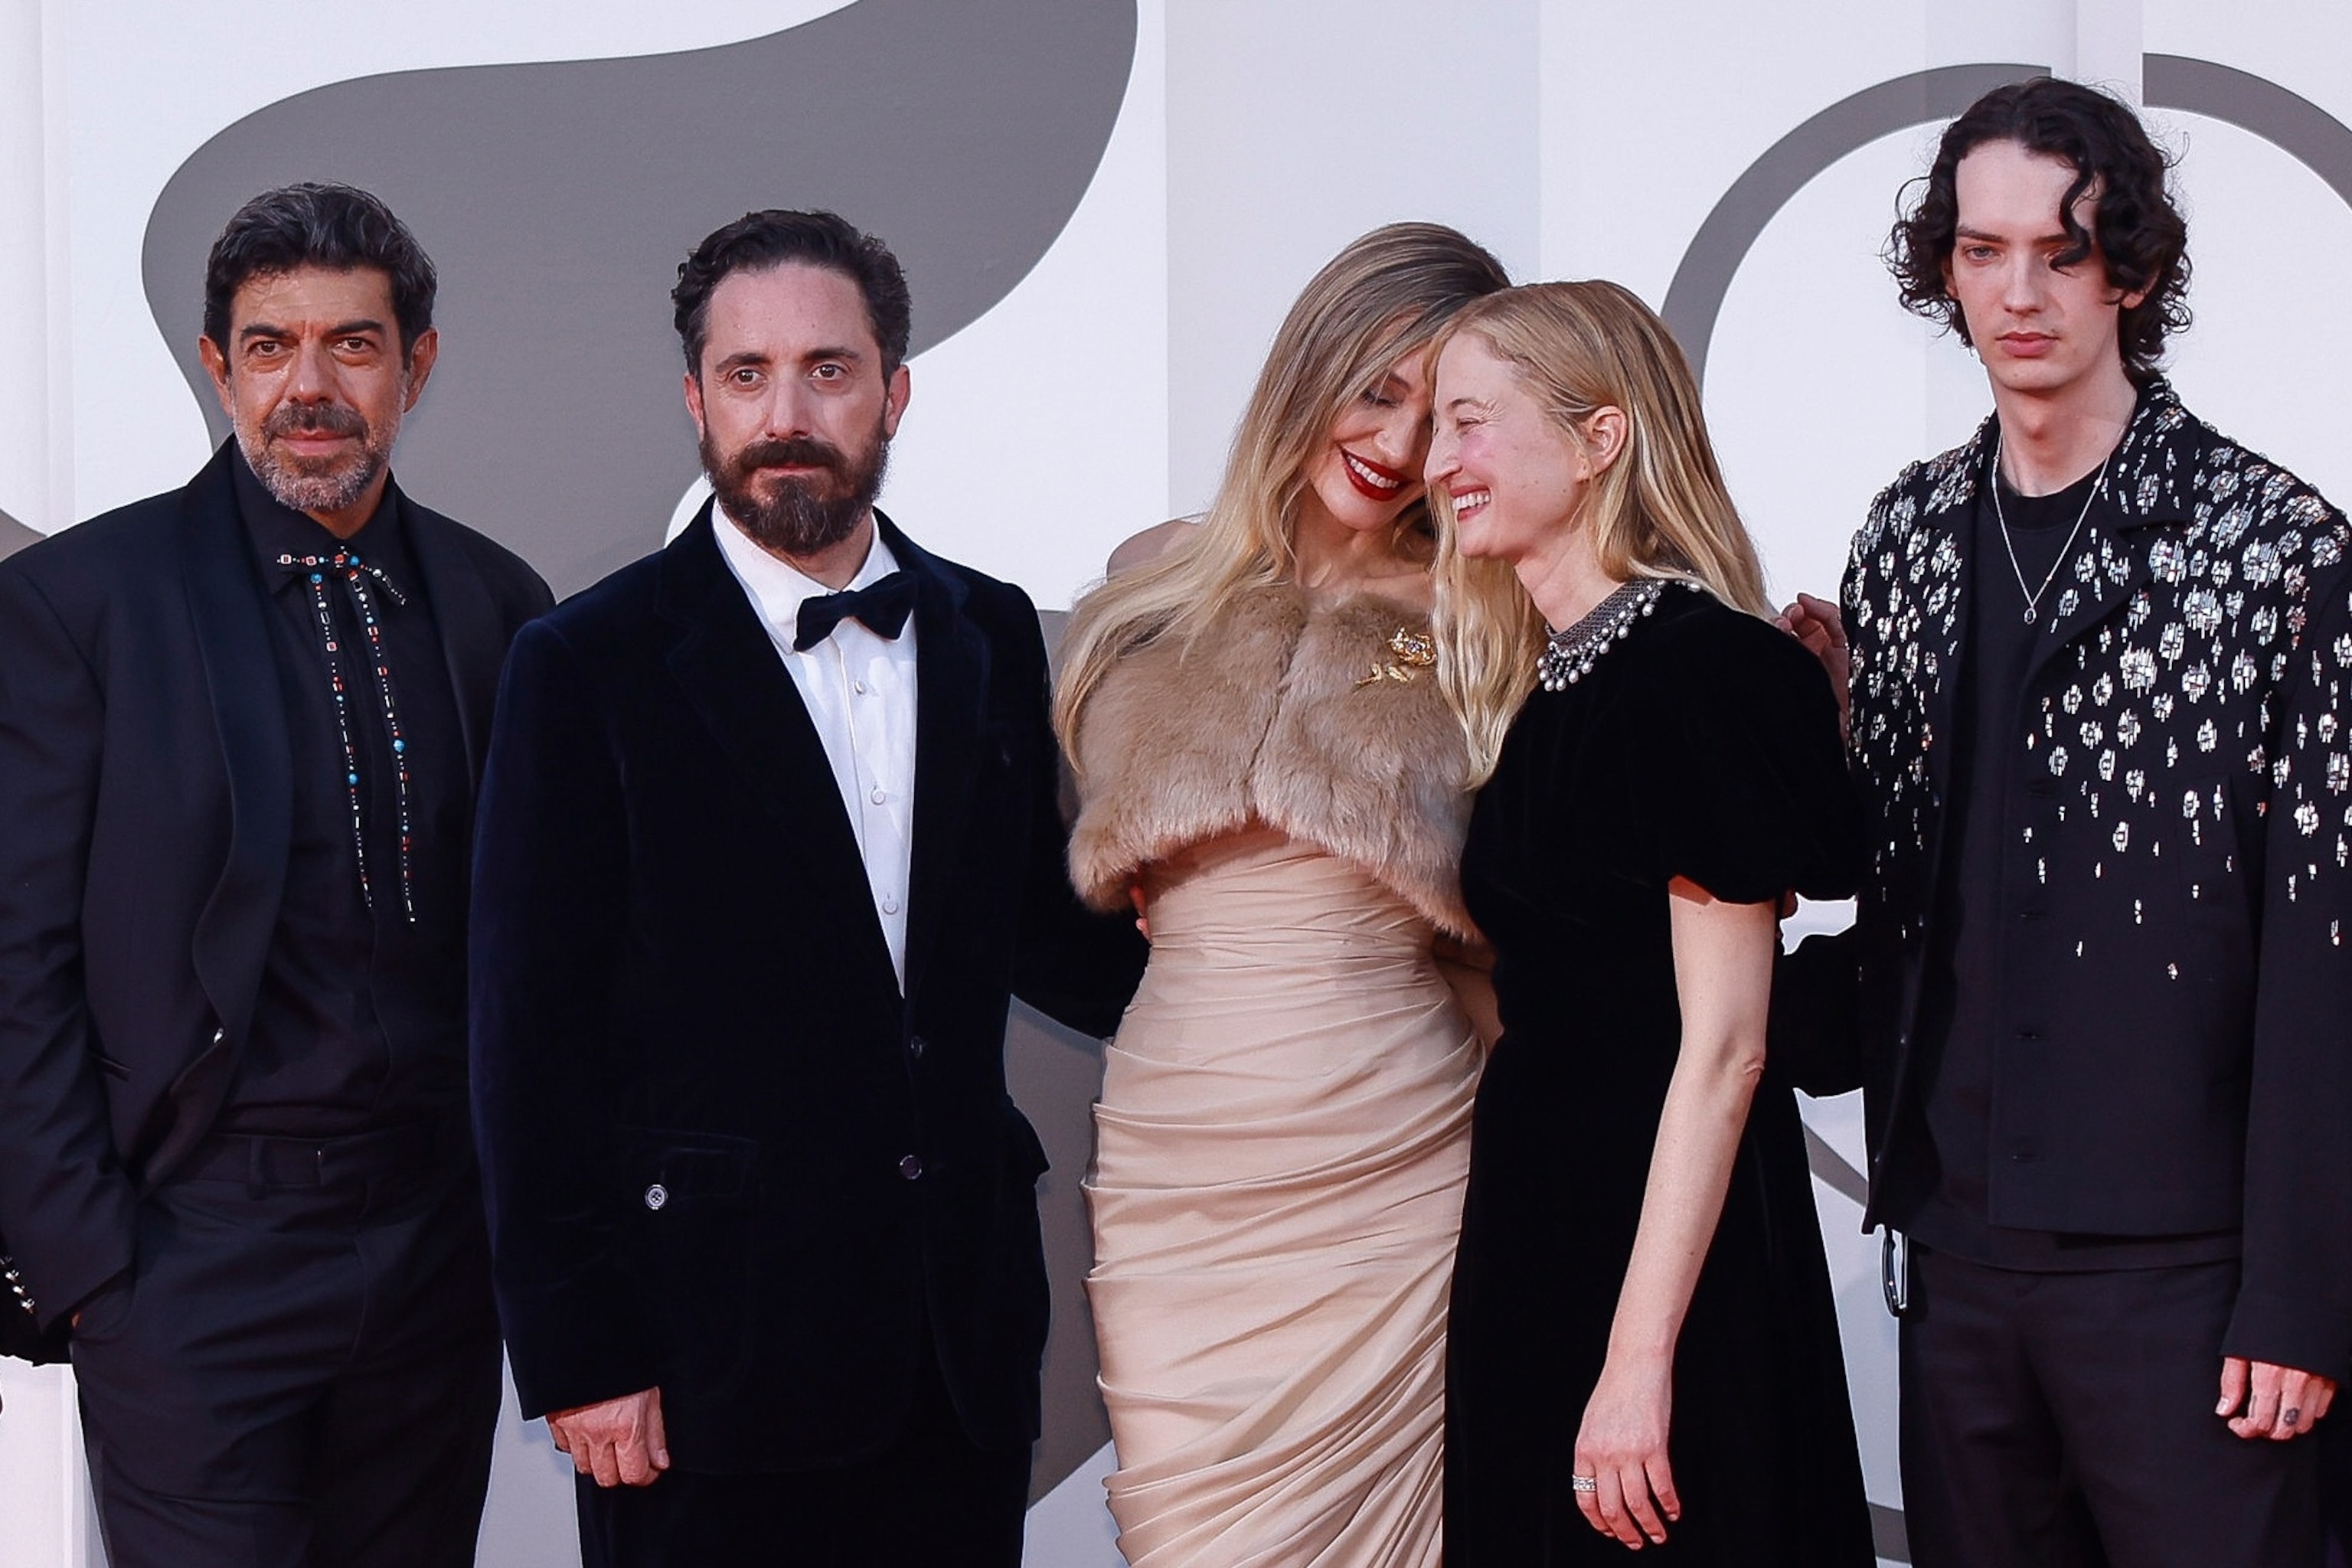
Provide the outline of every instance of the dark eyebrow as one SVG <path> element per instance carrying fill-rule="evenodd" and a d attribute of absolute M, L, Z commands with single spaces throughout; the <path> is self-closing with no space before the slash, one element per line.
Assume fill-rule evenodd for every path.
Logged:
<path fill-rule="evenodd" d="M 326 334 L 333 339 L 366 333 L 383 334 L 386 331 L 384 323 L 375 319 L 360 319 L 337 324 L 330 329 Z M 241 328 L 237 335 L 240 342 L 264 338 L 286 338 L 295 335 L 289 329 L 269 322 L 251 322 Z"/>
<path fill-rule="evenodd" d="M 775 363 L 768 353 L 751 350 L 745 350 L 723 357 L 712 366 L 713 373 L 723 374 L 736 368 L 767 366 Z M 862 362 L 865 356 L 852 347 L 819 347 L 802 355 L 799 363 L 804 365 L 812 365 L 829 361 Z"/>
<path fill-rule="evenodd" d="M 2006 237 L 1975 229 L 1963 225 L 1956 226 L 1956 239 L 1977 240 L 1996 243 L 2008 243 Z M 2063 245 L 2072 244 L 2072 237 L 2062 232 L 2042 236 L 2026 243 L 2038 246 Z"/>

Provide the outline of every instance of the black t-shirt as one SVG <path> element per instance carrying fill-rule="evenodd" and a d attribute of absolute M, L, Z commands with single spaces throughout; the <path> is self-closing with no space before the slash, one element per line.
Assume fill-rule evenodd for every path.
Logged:
<path fill-rule="evenodd" d="M 2038 1048 L 2031 1038 L 2004 1039 L 2002 927 L 2021 909 L 2033 857 L 2010 842 L 2009 794 L 2024 757 L 2026 682 L 2067 584 L 2051 579 L 2082 526 L 2098 525 L 2108 502 L 2094 492 L 2103 472 L 2096 469 L 2056 493 L 2023 497 L 1993 473 L 1981 487 L 1962 542 L 1968 619 L 1961 659 L 1950 777 L 1916 1047 L 1917 1094 L 1927 1167 L 1896 1173 L 1890 1220 L 1924 1244 L 1982 1264 L 2043 1271 L 2160 1266 L 2234 1256 L 2236 1235 L 2158 1238 L 2082 1236 L 1996 1226 L 1989 1214 L 1991 1143 L 2000 1052 Z"/>
<path fill-rule="evenodd" d="M 461 724 L 442 641 L 393 495 L 346 545 L 391 578 L 407 602 L 376 593 L 383 649 L 409 767 L 410 886 L 416 919 L 411 923 L 402 899 L 399 791 L 377 684 L 362 652 L 368 646 L 347 590 L 331 583 L 328 594 L 346 687 L 348 729 L 360 778 L 356 835 L 343 725 L 338 722 L 325 645 L 305 575 L 279 564 L 278 556 L 331 555 L 340 542 L 316 521 L 277 502 L 238 454 L 234 463 L 237 497 L 268 595 L 292 763 L 290 840 L 278 917 L 268 948 L 253 1024 L 220 1125 L 224 1131 L 310 1138 L 344 1135 L 456 1109 L 466 1098 L 464 944 L 471 799 Z M 362 895 L 358 843 L 364 841 L 370 898 Z"/>

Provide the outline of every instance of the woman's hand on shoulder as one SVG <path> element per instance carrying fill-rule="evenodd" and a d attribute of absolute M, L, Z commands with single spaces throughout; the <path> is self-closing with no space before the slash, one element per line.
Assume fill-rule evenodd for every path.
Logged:
<path fill-rule="evenodd" d="M 1681 1510 L 1668 1458 L 1672 1394 L 1672 1361 L 1646 1359 L 1633 1363 L 1612 1355 L 1606 1363 L 1584 1411 L 1573 1449 L 1573 1477 L 1591 1479 L 1591 1489 L 1577 1489 L 1574 1500 L 1592 1528 L 1637 1551 L 1646 1542 L 1664 1543 L 1668 1522 L 1679 1521 Z"/>

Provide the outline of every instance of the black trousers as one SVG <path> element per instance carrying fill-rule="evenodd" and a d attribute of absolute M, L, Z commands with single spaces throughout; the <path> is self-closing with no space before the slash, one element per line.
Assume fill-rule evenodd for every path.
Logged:
<path fill-rule="evenodd" d="M 101 1531 L 114 1568 L 471 1568 L 500 1395 L 500 1357 L 478 1186 L 463 1150 L 387 1170 L 373 1160 L 355 1170 L 282 1141 L 234 1140 L 211 1150 L 213 1171 L 242 1166 L 243 1175 L 196 1174 L 167 1184 L 142 1203 L 134 1276 L 85 1308 L 72 1350 Z"/>
<path fill-rule="evenodd" d="M 965 1436 L 932 1357 L 927 1355 L 914 1405 L 895 1441 L 875 1456 L 824 1469 L 776 1474 L 722 1475 L 673 1469 L 646 1487 L 601 1488 L 587 1477 L 577 1481 L 583 1568 L 1020 1568 L 1032 1457 L 1028 1446 L 1004 1450 L 980 1449 Z"/>
<path fill-rule="evenodd" d="M 2323 1562 L 2317 1438 L 2241 1440 L 2214 1415 L 2221 1362 L 2220 1346 L 2238 1286 L 2237 1263 L 2105 1272 L 2034 1273 L 1984 1267 L 1914 1245 L 1911 1302 L 1901 1327 L 1901 1456 L 1909 1539 L 1917 1568 L 2315 1568 Z"/>

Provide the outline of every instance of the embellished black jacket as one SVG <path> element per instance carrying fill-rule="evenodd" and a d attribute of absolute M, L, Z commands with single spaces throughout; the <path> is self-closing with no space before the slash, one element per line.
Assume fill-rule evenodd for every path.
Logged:
<path fill-rule="evenodd" d="M 2352 582 L 2347 520 L 2307 485 L 2191 416 L 2160 380 L 2146 389 L 2089 523 L 2062 564 L 2012 731 L 1984 735 L 2012 755 L 2004 800 L 2007 901 L 1998 973 L 1959 977 L 1993 989 L 1997 1016 L 1989 1217 L 1997 1226 L 2126 1237 L 2239 1230 L 2244 1272 L 2224 1352 L 2342 1376 L 2352 1365 Z M 1890 1152 L 1919 1134 L 1913 1046 L 1938 874 L 1964 638 L 1962 543 L 1996 426 L 1990 419 L 1970 442 L 1906 472 L 1878 498 L 1854 542 L 1842 596 L 1853 652 L 1850 759 L 1871 827 L 1871 859 L 1852 931 L 1808 942 L 1784 964 L 1775 1005 L 1775 1048 L 1815 1066 L 1813 1088 L 1864 1083 L 1874 1199 L 1883 1201 Z"/>

